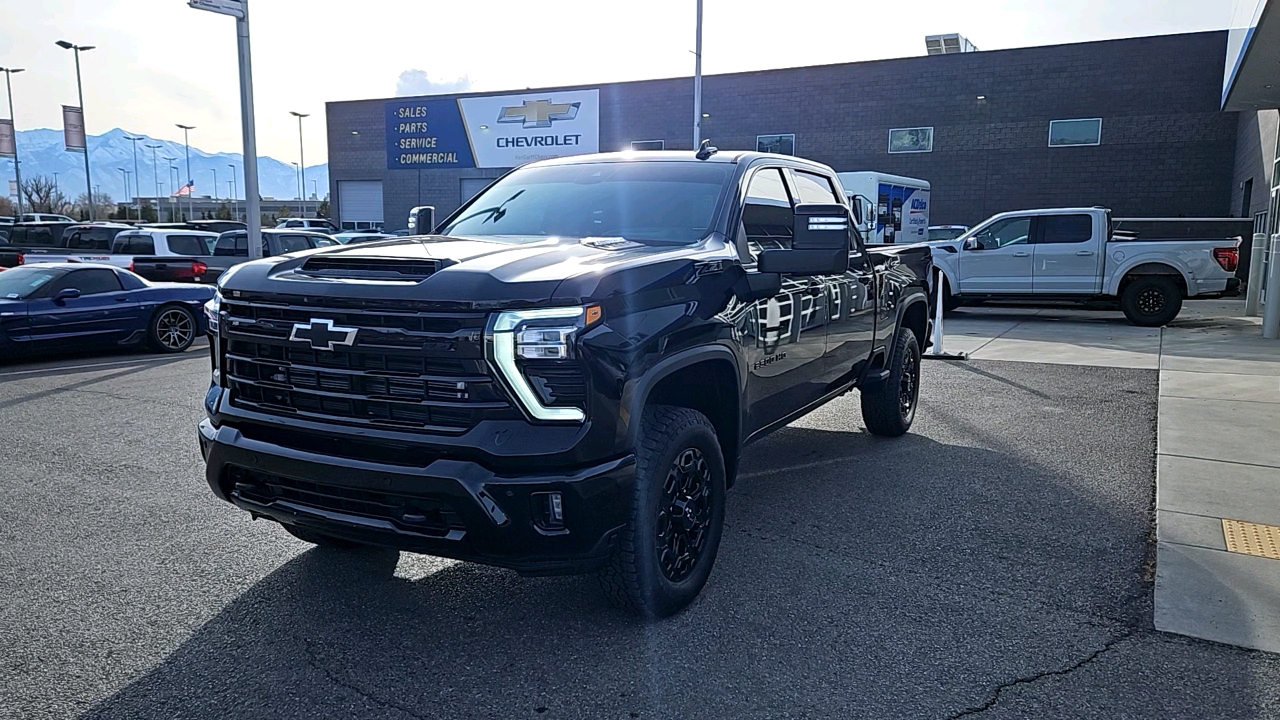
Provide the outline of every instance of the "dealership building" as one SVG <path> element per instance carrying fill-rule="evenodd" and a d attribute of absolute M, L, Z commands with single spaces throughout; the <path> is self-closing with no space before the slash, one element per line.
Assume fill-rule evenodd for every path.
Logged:
<path fill-rule="evenodd" d="M 997 212 L 1038 207 L 1107 206 L 1123 217 L 1254 217 L 1265 223 L 1275 149 L 1275 111 L 1251 107 L 1224 109 L 1230 33 L 1221 31 L 713 75 L 704 78 L 702 135 L 721 149 L 753 149 L 791 153 L 828 164 L 838 171 L 877 171 L 927 180 L 931 185 L 933 224 L 973 224 Z M 326 105 L 332 217 L 347 227 L 404 228 L 412 206 L 432 205 L 441 219 L 506 170 L 537 158 L 602 151 L 692 148 L 693 82 L 688 77 L 519 91 L 334 102 Z"/>

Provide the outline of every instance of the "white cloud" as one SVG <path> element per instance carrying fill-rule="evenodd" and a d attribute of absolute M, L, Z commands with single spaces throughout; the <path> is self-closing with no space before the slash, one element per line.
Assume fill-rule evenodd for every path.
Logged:
<path fill-rule="evenodd" d="M 399 97 L 466 92 L 472 88 L 472 81 L 466 74 L 451 81 L 432 81 L 425 70 L 410 69 L 401 73 L 397 81 L 395 95 Z"/>

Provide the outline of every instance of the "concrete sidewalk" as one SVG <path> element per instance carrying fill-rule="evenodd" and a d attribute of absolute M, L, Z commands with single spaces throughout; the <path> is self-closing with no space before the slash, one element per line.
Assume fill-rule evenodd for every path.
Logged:
<path fill-rule="evenodd" d="M 963 309 L 945 319 L 945 347 L 948 352 L 966 351 L 978 359 L 1153 369 L 1160 372 L 1156 476 L 1157 559 L 1154 618 L 1156 629 L 1280 653 L 1280 343 L 1262 339 L 1258 318 L 1244 318 L 1241 301 L 1188 302 L 1178 320 L 1161 330 L 1129 326 L 1121 314 L 1059 308 L 1029 309 L 990 307 Z"/>

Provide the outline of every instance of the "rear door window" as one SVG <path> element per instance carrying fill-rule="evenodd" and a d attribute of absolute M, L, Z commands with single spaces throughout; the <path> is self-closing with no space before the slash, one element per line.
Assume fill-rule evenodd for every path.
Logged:
<path fill-rule="evenodd" d="M 822 176 L 802 171 L 793 171 L 793 176 L 800 203 L 841 204 L 831 184 L 830 180 Z"/>
<path fill-rule="evenodd" d="M 281 254 L 289 253 L 314 248 L 310 237 L 303 235 L 280 235 L 278 238 Z"/>
<path fill-rule="evenodd" d="M 208 247 L 203 237 L 192 235 L 170 235 L 167 239 L 168 248 L 171 253 L 176 255 L 191 256 L 202 256 L 208 254 Z"/>
<path fill-rule="evenodd" d="M 1064 244 L 1088 242 L 1092 237 L 1092 216 L 1085 214 L 1073 214 L 1071 215 L 1046 215 L 1039 218 L 1041 229 L 1038 242 L 1044 244 Z"/>

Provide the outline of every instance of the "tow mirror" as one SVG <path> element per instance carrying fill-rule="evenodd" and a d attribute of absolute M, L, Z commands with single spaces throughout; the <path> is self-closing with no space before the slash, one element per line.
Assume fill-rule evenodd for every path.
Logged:
<path fill-rule="evenodd" d="M 771 249 L 760 252 L 758 259 L 758 270 L 762 273 L 780 273 L 798 275 L 827 275 L 842 274 L 848 270 L 849 255 L 852 244 L 852 234 L 849 211 L 846 206 L 837 204 L 800 204 L 795 207 L 792 243 L 791 249 Z"/>
<path fill-rule="evenodd" d="M 966 251 L 972 251 L 981 250 L 983 247 L 976 238 L 967 238 L 963 243 L 962 249 Z"/>
<path fill-rule="evenodd" d="M 76 288 L 65 288 L 58 291 L 53 298 L 54 303 L 60 304 L 66 300 L 79 298 L 81 296 L 81 292 Z"/>

